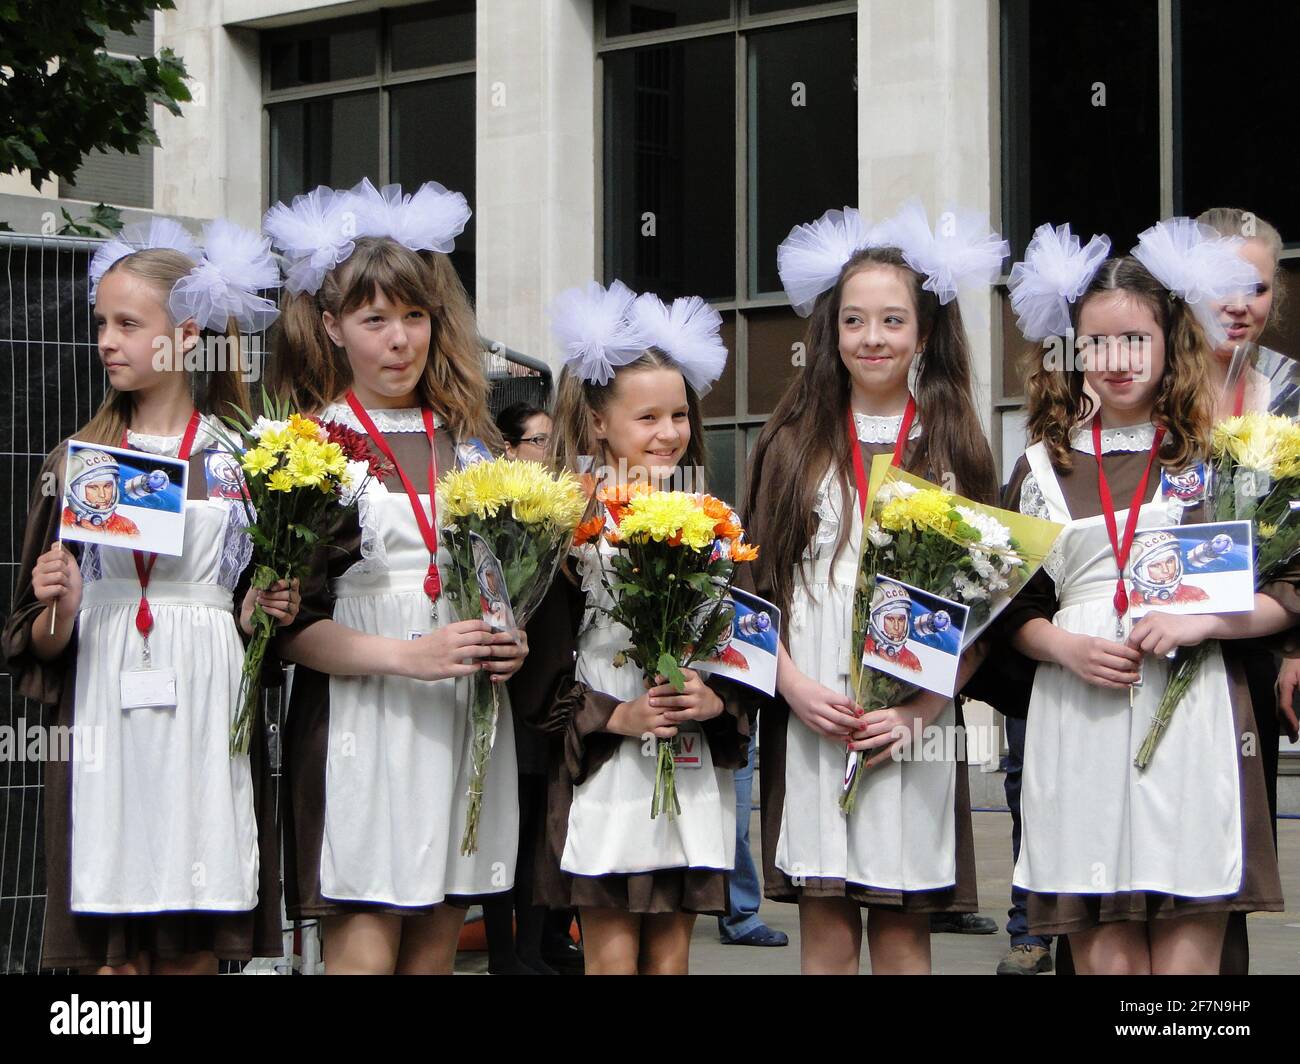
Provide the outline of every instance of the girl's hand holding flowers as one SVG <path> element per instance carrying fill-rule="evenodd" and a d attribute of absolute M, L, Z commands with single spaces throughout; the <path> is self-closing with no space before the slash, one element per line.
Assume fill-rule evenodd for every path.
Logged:
<path fill-rule="evenodd" d="M 263 591 L 251 586 L 244 598 L 241 608 L 239 622 L 242 632 L 247 636 L 252 636 L 254 631 L 252 623 L 253 611 L 259 606 L 280 626 L 291 625 L 296 618 L 301 604 L 298 578 L 291 581 L 279 580 Z"/>

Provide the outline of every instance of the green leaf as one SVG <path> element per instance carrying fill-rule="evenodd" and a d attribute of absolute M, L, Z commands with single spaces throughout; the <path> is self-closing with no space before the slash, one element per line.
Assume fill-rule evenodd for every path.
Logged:
<path fill-rule="evenodd" d="M 660 655 L 656 666 L 657 672 L 667 678 L 674 688 L 680 692 L 684 690 L 686 679 L 675 657 L 669 653 L 665 652 Z"/>

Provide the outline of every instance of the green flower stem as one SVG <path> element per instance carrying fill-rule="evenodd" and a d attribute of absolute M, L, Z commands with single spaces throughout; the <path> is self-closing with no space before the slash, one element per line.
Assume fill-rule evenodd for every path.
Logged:
<path fill-rule="evenodd" d="M 1175 670 L 1167 685 L 1139 751 L 1133 764 L 1141 771 L 1147 768 L 1158 744 L 1169 724 L 1174 711 L 1212 650 L 1219 644 L 1213 640 L 1208 640 L 1198 645 L 1185 654 L 1180 652 Z"/>

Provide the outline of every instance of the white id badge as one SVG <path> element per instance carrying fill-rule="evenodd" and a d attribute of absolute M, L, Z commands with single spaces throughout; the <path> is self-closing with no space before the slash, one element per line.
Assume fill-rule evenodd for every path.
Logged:
<path fill-rule="evenodd" d="M 697 769 L 702 767 L 703 761 L 702 755 L 703 739 L 703 731 L 695 730 L 686 731 L 680 730 L 673 738 L 673 754 L 675 767 L 679 769 Z"/>
<path fill-rule="evenodd" d="M 169 668 L 142 668 L 125 671 L 120 674 L 120 695 L 123 710 L 148 707 L 175 707 L 177 702 L 176 691 L 176 675 L 174 670 Z"/>

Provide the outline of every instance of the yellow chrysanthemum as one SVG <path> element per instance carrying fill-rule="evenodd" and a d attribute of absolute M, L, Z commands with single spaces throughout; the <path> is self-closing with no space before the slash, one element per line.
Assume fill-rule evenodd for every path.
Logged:
<path fill-rule="evenodd" d="M 258 447 L 278 456 L 288 450 L 294 440 L 294 434 L 287 428 L 268 428 L 261 436 L 258 441 Z"/>
<path fill-rule="evenodd" d="M 567 472 L 552 474 L 542 463 L 503 458 L 481 461 L 443 476 L 438 484 L 438 504 L 441 512 L 452 518 L 476 517 L 483 519 L 497 516 L 503 508 L 509 508 L 514 519 L 529 525 L 548 524 L 564 530 L 576 527 L 585 507 L 585 498 L 577 479 Z"/>
<path fill-rule="evenodd" d="M 714 540 L 714 520 L 705 510 L 699 497 L 687 493 L 659 491 L 633 498 L 622 517 L 619 526 L 620 535 L 625 539 L 640 538 L 685 545 L 695 550 L 705 550 Z"/>
<path fill-rule="evenodd" d="M 251 449 L 244 454 L 241 465 L 245 473 L 252 477 L 256 477 L 274 468 L 277 463 L 277 458 L 261 447 Z"/>
<path fill-rule="evenodd" d="M 315 421 L 296 413 L 290 416 L 289 423 L 289 431 L 295 438 L 322 441 L 327 438 L 324 431 Z"/>
<path fill-rule="evenodd" d="M 268 488 L 272 491 L 290 492 L 295 486 L 294 478 L 286 469 L 278 469 L 269 476 L 268 481 Z"/>
<path fill-rule="evenodd" d="M 931 530 L 950 537 L 955 535 L 955 524 L 953 518 L 953 497 L 947 493 L 936 489 L 922 489 L 906 497 L 894 498 L 883 506 L 878 520 L 881 527 L 893 532 L 924 530 Z"/>
<path fill-rule="evenodd" d="M 319 486 L 327 475 L 326 464 L 321 445 L 313 440 L 297 439 L 290 448 L 286 464 L 286 468 L 297 486 Z"/>
<path fill-rule="evenodd" d="M 1271 539 L 1277 532 L 1279 526 L 1267 523 L 1260 523 L 1258 530 L 1259 535 L 1262 540 L 1266 540 Z"/>
<path fill-rule="evenodd" d="M 1300 428 L 1287 417 L 1257 412 L 1253 412 L 1223 420 L 1214 426 L 1212 445 L 1216 457 L 1228 456 L 1238 465 L 1247 469 L 1269 472 L 1274 477 L 1294 476 L 1300 467 Z"/>

